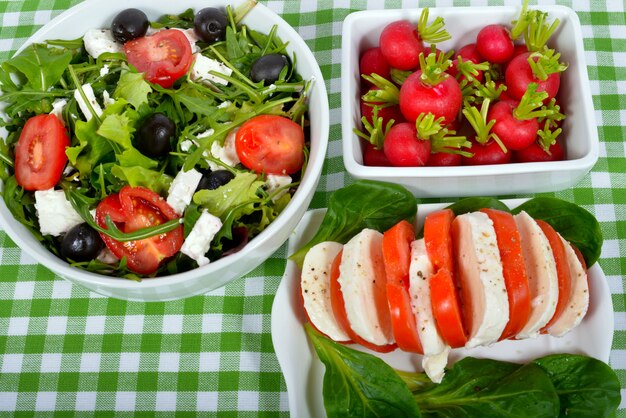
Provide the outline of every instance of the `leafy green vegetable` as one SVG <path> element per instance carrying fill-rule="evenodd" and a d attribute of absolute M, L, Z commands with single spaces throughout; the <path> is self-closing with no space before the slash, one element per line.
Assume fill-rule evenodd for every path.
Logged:
<path fill-rule="evenodd" d="M 404 219 L 409 219 L 415 216 L 417 209 L 417 202 L 413 195 L 405 188 L 399 185 L 369 180 L 360 180 L 350 185 L 336 191 L 330 197 L 326 214 L 315 236 L 304 246 L 289 258 L 301 266 L 305 255 L 312 246 L 324 241 L 333 241 L 344 243 L 365 228 L 371 228 L 382 232 Z"/>
<path fill-rule="evenodd" d="M 591 266 L 597 261 L 600 256 L 603 240 L 599 223 L 592 214 L 578 205 L 559 199 L 551 197 L 534 197 L 511 211 L 516 214 L 524 211 L 535 219 L 539 219 L 548 223 L 568 241 L 581 251 L 587 266 Z"/>
<path fill-rule="evenodd" d="M 72 53 L 65 49 L 57 48 L 50 48 L 43 44 L 31 44 L 18 55 L 5 62 L 2 68 L 25 78 L 27 83 L 23 85 L 39 91 L 46 91 L 57 83 L 70 63 L 72 57 Z"/>
<path fill-rule="evenodd" d="M 421 417 L 420 412 L 407 387 L 391 367 L 377 357 L 350 349 L 321 336 L 307 322 L 305 329 L 314 346 L 317 353 L 326 368 L 323 387 L 324 403 L 328 417 L 343 417 L 348 416 L 371 417 Z"/>
<path fill-rule="evenodd" d="M 534 363 L 541 367 L 549 376 L 560 398 L 560 417 L 608 417 L 613 416 L 621 401 L 620 391 L 621 387 L 620 382 L 614 371 L 605 363 L 596 359 L 580 355 L 562 354 L 555 354 L 535 360 Z"/>
<path fill-rule="evenodd" d="M 168 14 L 161 16 L 156 22 L 152 22 L 151 26 L 156 29 L 167 28 L 177 28 L 186 29 L 193 28 L 193 23 L 195 15 L 193 9 L 189 8 L 182 13 L 178 15 Z"/>
<path fill-rule="evenodd" d="M 141 166 L 129 166 L 113 165 L 110 172 L 116 177 L 128 183 L 130 186 L 135 187 L 139 186 L 148 188 L 162 195 L 168 192 L 172 179 L 173 178 L 159 171 L 151 170 Z"/>
<path fill-rule="evenodd" d="M 129 123 L 129 119 L 126 115 L 112 114 L 105 117 L 96 132 L 100 136 L 120 145 L 125 149 L 132 147 L 131 139 L 131 135 L 134 131 L 134 129 Z"/>
<path fill-rule="evenodd" d="M 259 180 L 255 174 L 248 172 L 238 172 L 230 182 L 213 190 L 202 189 L 194 194 L 193 201 L 197 204 L 207 208 L 211 214 L 220 217 L 224 215 L 229 208 L 245 204 L 257 202 L 259 198 L 256 193 L 258 189 L 264 185 L 264 182 Z"/>
<path fill-rule="evenodd" d="M 135 73 L 128 71 L 124 71 L 121 75 L 116 88 L 113 94 L 113 98 L 122 98 L 129 102 L 136 110 L 143 104 L 148 102 L 148 95 L 153 91 L 149 83 L 145 81 L 142 73 Z"/>
<path fill-rule="evenodd" d="M 457 216 L 466 213 L 477 211 L 483 208 L 490 208 L 510 212 L 510 209 L 503 203 L 495 198 L 485 197 L 468 197 L 460 200 L 448 206 L 455 214 Z"/>

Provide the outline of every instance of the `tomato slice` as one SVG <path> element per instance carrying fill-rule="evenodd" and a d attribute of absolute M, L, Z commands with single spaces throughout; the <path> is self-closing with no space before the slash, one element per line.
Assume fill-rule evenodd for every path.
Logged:
<path fill-rule="evenodd" d="M 542 333 L 546 333 L 548 328 L 561 316 L 569 300 L 571 292 L 571 275 L 568 262 L 567 257 L 563 243 L 560 238 L 558 233 L 547 223 L 541 220 L 536 220 L 536 222 L 542 230 L 547 238 L 553 253 L 556 265 L 558 284 L 558 291 L 559 291 L 557 304 L 555 312 L 551 319 L 541 331 Z"/>
<path fill-rule="evenodd" d="M 390 344 L 381 346 L 370 343 L 362 338 L 352 330 L 345 308 L 345 304 L 340 285 L 338 281 L 340 274 L 340 267 L 343 250 L 335 257 L 331 266 L 330 281 L 331 305 L 336 319 L 339 325 L 350 338 L 354 342 L 374 351 L 384 353 L 393 351 L 398 346 L 395 344 Z"/>
<path fill-rule="evenodd" d="M 171 87 L 175 81 L 187 73 L 192 65 L 193 57 L 190 43 L 181 30 L 169 29 L 160 31 L 150 36 L 145 36 L 126 42 L 124 48 L 129 64 L 133 65 L 139 72 L 145 73 L 145 78 L 149 81 L 165 88 Z"/>
<path fill-rule="evenodd" d="M 453 254 L 453 245 L 451 237 L 451 228 L 454 217 L 454 213 L 450 208 L 433 212 L 426 216 L 424 224 L 424 238 L 427 252 L 435 271 L 444 268 L 448 270 L 454 278 L 455 272 Z"/>
<path fill-rule="evenodd" d="M 383 257 L 387 281 L 386 288 L 393 332 L 398 347 L 405 351 L 423 354 L 423 348 L 417 330 L 417 323 L 412 308 L 409 290 L 410 249 L 411 242 L 416 238 L 413 226 L 408 222 L 403 220 L 384 233 L 382 244 Z"/>
<path fill-rule="evenodd" d="M 111 195 L 102 200 L 96 210 L 96 222 L 102 227 L 106 228 L 106 216 L 108 215 L 120 230 L 127 233 L 148 227 L 155 226 L 179 217 L 174 210 L 164 199 L 154 192 L 146 188 L 125 186 L 118 194 Z M 122 242 L 117 241 L 105 234 L 100 234 L 107 247 L 119 258 L 126 257 L 127 265 L 130 270 L 139 274 L 149 275 L 155 272 L 165 259 L 177 253 L 180 249 L 184 240 L 183 226 L 181 225 L 172 231 L 141 240 Z"/>
<path fill-rule="evenodd" d="M 509 304 L 509 321 L 501 335 L 500 340 L 511 338 L 518 334 L 527 323 L 531 311 L 529 283 L 522 254 L 521 241 L 518 229 L 513 216 L 509 213 L 503 211 L 485 208 L 480 210 L 488 215 L 492 222 L 495 229 Z"/>
<path fill-rule="evenodd" d="M 66 130 L 62 123 L 55 115 L 43 114 L 29 118 L 23 128 L 15 149 L 15 174 L 17 183 L 25 189 L 30 191 L 39 190 L 46 190 L 53 187 L 59 182 L 64 168 L 68 159 L 65 153 L 66 148 L 71 144 Z"/>
<path fill-rule="evenodd" d="M 445 268 L 440 269 L 431 277 L 429 285 L 431 296 L 432 307 L 438 331 L 447 344 L 454 348 L 463 347 L 467 342 L 467 335 L 464 328 L 459 301 L 452 274 Z"/>
<path fill-rule="evenodd" d="M 304 161 L 304 133 L 300 125 L 285 117 L 273 115 L 259 115 L 245 122 L 236 133 L 235 147 L 240 161 L 245 167 L 258 173 L 277 174 L 283 175 L 296 173 L 302 168 Z"/>

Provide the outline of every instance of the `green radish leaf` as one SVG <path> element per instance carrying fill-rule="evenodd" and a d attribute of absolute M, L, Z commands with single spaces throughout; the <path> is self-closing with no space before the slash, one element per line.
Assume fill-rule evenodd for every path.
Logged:
<path fill-rule="evenodd" d="M 326 367 L 323 384 L 324 406 L 328 417 L 344 417 L 348 416 L 361 417 L 421 417 L 420 411 L 407 386 L 388 364 L 377 357 L 345 347 L 322 336 L 314 330 L 311 325 L 307 323 L 305 329 L 320 359 Z"/>
<path fill-rule="evenodd" d="M 552 226 L 565 239 L 575 246 L 582 254 L 588 267 L 592 266 L 596 262 L 600 256 L 603 240 L 599 223 L 591 213 L 577 205 L 557 198 L 549 197 L 534 197 L 511 211 L 515 214 L 525 211 L 533 218 L 543 220 Z"/>
<path fill-rule="evenodd" d="M 330 197 L 327 211 L 321 225 L 314 237 L 302 248 L 289 257 L 301 267 L 305 255 L 309 249 L 316 244 L 325 241 L 333 241 L 344 243 L 366 227 L 383 232 L 401 220 L 414 218 L 417 210 L 417 203 L 415 198 L 407 189 L 400 185 L 370 180 L 360 180 L 350 185 L 336 191 Z"/>
<path fill-rule="evenodd" d="M 615 372 L 606 364 L 599 360 L 581 355 L 563 354 L 556 354 L 534 360 L 534 362 L 545 371 L 551 380 L 560 399 L 560 417 L 609 417 L 614 415 L 621 401 L 621 384 Z"/>

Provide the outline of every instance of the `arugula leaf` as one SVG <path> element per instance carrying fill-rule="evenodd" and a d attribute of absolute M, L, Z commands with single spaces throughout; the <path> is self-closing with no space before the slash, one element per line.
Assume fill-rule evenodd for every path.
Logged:
<path fill-rule="evenodd" d="M 533 218 L 543 220 L 552 226 L 565 239 L 575 246 L 582 254 L 588 267 L 592 266 L 600 258 L 603 240 L 601 229 L 599 224 L 595 217 L 588 211 L 577 205 L 557 198 L 549 197 L 535 197 L 519 206 L 512 211 L 515 214 L 525 211 Z"/>
<path fill-rule="evenodd" d="M 166 194 L 172 182 L 172 178 L 164 173 L 139 166 L 134 166 L 124 167 L 120 165 L 113 165 L 110 172 L 116 177 L 123 181 L 127 182 L 130 186 L 135 187 L 139 186 L 148 188 L 161 195 Z"/>
<path fill-rule="evenodd" d="M 193 9 L 189 8 L 182 13 L 178 15 L 168 14 L 162 16 L 155 22 L 151 22 L 151 26 L 156 29 L 165 28 L 177 28 L 188 29 L 194 27 L 194 13 Z"/>
<path fill-rule="evenodd" d="M 414 218 L 417 210 L 417 203 L 415 197 L 405 188 L 399 185 L 371 180 L 360 180 L 350 185 L 336 191 L 330 197 L 326 214 L 315 236 L 303 247 L 293 254 L 289 258 L 301 266 L 305 256 L 309 249 L 316 244 L 325 241 L 346 242 L 364 228 L 370 228 L 383 232 L 401 220 Z"/>
<path fill-rule="evenodd" d="M 117 99 L 122 98 L 129 102 L 135 109 L 139 109 L 141 105 L 148 102 L 148 95 L 153 91 L 149 83 L 145 81 L 143 73 L 136 73 L 128 71 L 123 71 L 120 77 L 115 90 L 113 93 L 113 97 Z"/>
<path fill-rule="evenodd" d="M 31 44 L 18 55 L 10 59 L 3 64 L 3 68 L 8 69 L 8 71 L 15 70 L 13 71 L 27 80 L 25 87 L 29 87 L 35 90 L 42 91 L 46 91 L 53 86 L 59 81 L 69 64 L 72 58 L 72 53 L 65 49 L 49 47 L 43 44 Z"/>
<path fill-rule="evenodd" d="M 420 411 L 407 387 L 390 366 L 377 357 L 350 349 L 321 336 L 307 323 L 305 329 L 320 359 L 324 364 L 326 368 L 323 385 L 324 405 L 328 417 L 343 417 L 347 416 L 370 417 L 421 417 Z"/>
<path fill-rule="evenodd" d="M 193 201 L 197 204 L 209 210 L 210 213 L 221 218 L 227 211 L 234 207 L 244 204 L 252 203 L 258 201 L 259 199 L 256 193 L 258 189 L 264 185 L 263 181 L 259 180 L 256 174 L 249 172 L 238 172 L 230 182 L 213 190 L 202 189 L 194 194 Z"/>
<path fill-rule="evenodd" d="M 34 234 L 37 239 L 41 241 L 43 238 L 38 228 L 37 218 L 35 214 L 34 203 L 34 195 L 25 192 L 23 188 L 19 186 L 15 177 L 16 176 L 11 176 L 5 181 L 2 193 L 3 198 L 6 205 L 9 210 L 16 219 L 30 230 Z"/>
<path fill-rule="evenodd" d="M 554 354 L 533 361 L 546 372 L 552 381 L 560 400 L 560 417 L 608 417 L 613 416 L 621 401 L 620 382 L 614 371 L 606 364 L 599 360 L 581 355 L 565 354 Z"/>

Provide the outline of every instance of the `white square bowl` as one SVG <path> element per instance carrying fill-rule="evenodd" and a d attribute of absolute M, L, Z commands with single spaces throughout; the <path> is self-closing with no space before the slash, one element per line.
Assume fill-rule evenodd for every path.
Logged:
<path fill-rule="evenodd" d="M 589 172 L 598 159 L 599 143 L 586 65 L 582 33 L 578 17 L 572 9 L 562 6 L 540 6 L 535 8 L 549 13 L 549 20 L 560 19 L 560 25 L 549 41 L 549 45 L 561 53 L 561 61 L 570 65 L 562 76 L 559 97 L 562 110 L 567 116 L 563 124 L 562 138 L 565 150 L 565 160 L 553 162 L 517 163 L 497 165 L 446 167 L 370 167 L 363 164 L 361 140 L 353 133 L 353 128 L 361 126 L 359 57 L 362 52 L 369 48 L 378 46 L 380 33 L 388 23 L 404 19 L 417 23 L 422 9 L 392 10 L 371 10 L 352 13 L 344 19 L 342 39 L 342 127 L 344 164 L 348 172 L 355 178 L 388 181 L 404 185 L 418 197 L 453 197 L 487 195 L 506 195 L 545 192 L 565 189 L 574 185 Z M 452 39 L 437 45 L 443 50 L 457 49 L 466 44 L 475 42 L 476 36 L 480 29 L 489 24 L 505 24 L 510 26 L 510 22 L 518 17 L 521 7 L 452 7 L 430 9 L 431 20 L 438 16 L 443 17 Z"/>

